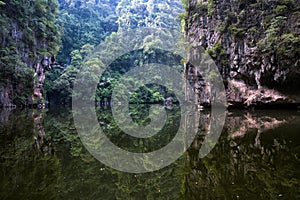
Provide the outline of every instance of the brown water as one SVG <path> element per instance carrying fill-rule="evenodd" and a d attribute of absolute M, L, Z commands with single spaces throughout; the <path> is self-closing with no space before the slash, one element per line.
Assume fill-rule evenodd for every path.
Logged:
<path fill-rule="evenodd" d="M 169 166 L 156 172 L 143 174 L 132 174 L 120 172 L 105 166 L 91 156 L 83 146 L 74 127 L 71 111 L 65 108 L 41 112 L 36 110 L 14 111 L 0 110 L 0 199 L 142 199 L 282 199 L 300 199 L 300 113 L 295 111 L 238 111 L 228 112 L 225 126 L 222 134 L 216 146 L 206 158 L 199 159 L 198 155 L 203 133 L 207 132 L 209 126 L 210 112 L 201 112 L 200 128 L 199 135 L 185 155 Z M 108 108 L 98 108 L 99 121 L 109 127 L 107 133 L 114 143 L 122 147 L 139 148 L 140 144 L 120 137 L 117 128 L 111 123 L 112 117 Z M 168 115 L 173 116 L 173 120 L 167 125 L 166 132 L 162 134 L 160 145 L 165 145 L 173 136 L 178 126 L 176 118 L 180 117 L 176 109 Z M 143 116 L 143 108 L 139 108 L 133 115 L 142 123 L 147 123 L 147 117 Z"/>

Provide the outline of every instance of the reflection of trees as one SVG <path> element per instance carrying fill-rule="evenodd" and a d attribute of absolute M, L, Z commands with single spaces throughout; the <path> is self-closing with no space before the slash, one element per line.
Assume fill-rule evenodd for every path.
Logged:
<path fill-rule="evenodd" d="M 15 110 L 8 115 L 4 112 L 5 116 L 9 116 L 5 121 L 1 121 L 0 126 L 0 134 L 1 138 L 0 143 L 0 153 L 1 157 L 0 166 L 0 199 L 35 199 L 43 197 L 43 199 L 57 199 L 58 195 L 56 186 L 60 181 L 60 164 L 58 158 L 55 156 L 47 156 L 41 155 L 34 150 L 35 143 L 33 131 L 34 131 L 34 121 L 32 117 L 32 111 L 19 111 Z M 4 117 L 2 114 L 0 118 Z"/>
<path fill-rule="evenodd" d="M 63 180 L 60 186 L 61 196 L 68 199 L 75 196 L 79 199 L 166 199 L 167 196 L 171 199 L 178 199 L 180 195 L 181 189 L 180 177 L 177 175 L 182 168 L 184 159 L 182 159 L 171 166 L 154 173 L 140 174 L 132 174 L 119 172 L 103 165 L 91 156 L 84 147 L 78 137 L 72 118 L 72 114 L 67 110 L 59 110 L 46 114 L 44 121 L 44 125 L 46 132 L 50 135 L 51 139 L 54 143 L 56 154 L 60 158 Z M 116 124 L 112 121 L 112 115 L 108 108 L 103 110 L 103 108 L 98 110 L 99 123 L 106 132 L 109 137 L 113 138 L 121 135 L 121 131 L 117 130 Z M 148 118 L 138 113 L 146 113 L 143 106 L 136 106 L 143 110 L 137 112 L 136 108 L 130 109 L 138 123 L 142 123 Z M 165 139 L 162 134 L 155 140 L 142 144 L 147 146 L 160 139 L 169 140 L 170 135 L 165 135 Z M 120 138 L 114 142 L 118 144 L 122 142 L 126 143 L 126 140 Z M 171 116 L 171 121 L 178 118 L 175 111 Z M 139 148 L 138 144 L 134 145 L 131 150 L 135 150 Z M 176 128 L 168 127 L 166 131 L 171 131 Z"/>
<path fill-rule="evenodd" d="M 242 199 L 278 199 L 280 194 L 285 199 L 299 199 L 299 179 L 297 175 L 297 171 L 299 164 L 299 146 L 297 150 L 297 125 L 300 119 L 296 114 L 260 113 L 239 113 L 235 112 L 228 115 L 224 131 L 218 143 L 211 153 L 205 158 L 200 160 L 198 157 L 199 149 L 203 140 L 209 129 L 210 112 L 203 112 L 201 116 L 199 134 L 186 155 L 171 165 L 154 173 L 138 174 L 131 174 L 119 172 L 105 166 L 93 158 L 83 146 L 77 134 L 70 111 L 61 109 L 42 114 L 43 118 L 38 114 L 14 111 L 5 118 L 0 125 L 0 136 L 4 138 L 0 140 L 0 153 L 1 157 L 0 168 L 0 199 L 35 199 L 41 197 L 45 199 L 196 199 L 237 199 L 237 195 Z M 103 128 L 107 128 L 108 134 L 113 135 L 113 127 L 108 127 L 111 113 L 100 109 L 99 118 Z M 53 151 L 37 151 L 34 136 L 38 137 L 39 133 L 43 135 L 43 145 L 51 142 Z M 146 120 L 147 118 L 131 109 L 134 120 Z M 260 145 L 256 145 L 256 139 L 259 132 Z M 176 111 L 172 116 L 177 119 Z M 177 128 L 170 127 L 170 132 Z"/>
<path fill-rule="evenodd" d="M 168 110 L 167 113 L 168 117 L 166 123 L 162 130 L 156 130 L 157 134 L 153 137 L 142 139 L 144 138 L 135 138 L 126 134 L 122 132 L 117 123 L 114 120 L 110 108 L 104 109 L 99 110 L 98 115 L 99 121 L 102 129 L 112 142 L 122 148 L 132 152 L 150 152 L 161 148 L 169 143 L 173 138 L 177 132 L 180 121 L 180 109 L 178 106 L 174 106 L 173 110 Z M 130 105 L 129 109 L 130 111 L 130 115 L 135 123 L 143 125 L 146 125 L 150 123 L 149 112 L 151 105 L 145 105 L 142 104 L 138 105 Z M 128 117 L 124 115 L 123 118 Z"/>
<path fill-rule="evenodd" d="M 1 158 L 0 183 L 1 199 L 33 199 L 41 197 L 45 199 L 138 199 L 144 198 L 151 199 L 164 199 L 168 196 L 172 199 L 178 199 L 180 192 L 180 180 L 176 173 L 177 164 L 155 173 L 143 174 L 137 175 L 118 172 L 105 166 L 93 158 L 85 149 L 82 145 L 73 124 L 71 112 L 63 109 L 42 114 L 32 114 L 32 112 L 12 113 L 6 122 L 1 124 L 0 134 L 5 134 L 6 139 L 0 141 L 1 149 L 0 147 Z M 44 145 L 49 144 L 50 140 L 54 152 L 44 151 Z M 110 118 L 109 113 L 105 118 Z"/>
<path fill-rule="evenodd" d="M 179 172 L 175 169 L 179 169 L 179 165 L 182 165 L 184 160 L 182 158 L 181 160 L 170 166 L 156 172 L 144 174 L 130 174 L 118 172 L 117 174 L 118 176 L 116 199 L 180 199 L 181 193 L 181 181 L 178 175 Z"/>
<path fill-rule="evenodd" d="M 297 189 L 299 186 L 299 179 L 297 179 L 296 169 L 300 161 L 296 159 L 297 151 L 292 140 L 290 140 L 291 135 L 285 135 L 291 133 L 294 126 L 285 133 L 283 131 L 290 127 L 287 125 L 300 116 L 295 115 L 274 113 L 270 112 L 266 113 L 254 112 L 256 113 L 232 113 L 228 115 L 224 131 L 218 143 L 212 152 L 205 158 L 200 160 L 198 157 L 198 152 L 201 145 L 201 139 L 195 140 L 193 145 L 188 154 L 188 172 L 185 186 L 187 199 L 248 199 L 252 198 L 271 199 L 276 199 L 282 196 L 289 199 L 292 199 L 300 195 Z M 208 125 L 202 125 L 199 127 L 207 127 Z"/>

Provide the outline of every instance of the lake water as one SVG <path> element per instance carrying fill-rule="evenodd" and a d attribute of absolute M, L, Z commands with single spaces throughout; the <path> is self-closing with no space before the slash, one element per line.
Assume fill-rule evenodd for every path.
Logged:
<path fill-rule="evenodd" d="M 216 146 L 205 158 L 200 159 L 198 155 L 203 137 L 209 130 L 210 111 L 205 111 L 201 113 L 198 135 L 186 153 L 171 165 L 156 172 L 141 174 L 131 174 L 118 171 L 106 166 L 95 159 L 83 146 L 76 131 L 70 110 L 61 108 L 44 111 L 34 110 L 12 111 L 0 110 L 0 199 L 148 199 L 259 199 L 300 199 L 300 112 L 294 111 L 232 111 L 227 113 L 225 126 Z M 139 152 L 155 150 L 167 144 L 174 136 L 179 125 L 180 114 L 176 108 L 168 112 L 169 121 L 161 135 L 147 142 L 142 142 L 128 138 L 122 134 L 115 125 L 109 108 L 98 108 L 98 114 L 99 122 L 106 131 L 107 136 L 116 144 L 125 149 Z M 137 123 L 144 124 L 150 123 L 146 114 L 147 106 L 132 107 L 132 117 Z"/>

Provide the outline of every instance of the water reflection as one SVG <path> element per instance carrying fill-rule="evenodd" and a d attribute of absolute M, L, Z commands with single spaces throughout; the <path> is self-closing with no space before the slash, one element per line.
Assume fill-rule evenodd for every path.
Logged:
<path fill-rule="evenodd" d="M 202 112 L 199 127 L 199 132 L 188 152 L 173 164 L 157 172 L 137 175 L 119 172 L 105 166 L 93 158 L 86 150 L 78 137 L 70 110 L 64 109 L 58 109 L 41 113 L 35 110 L 13 111 L 4 110 L 0 111 L 0 170 L 0 199 L 154 199 L 279 199 L 295 199 L 300 198 L 299 188 L 300 172 L 299 168 L 300 138 L 300 114 L 296 112 L 284 111 L 266 111 L 246 112 L 236 111 L 228 113 L 225 126 L 219 142 L 208 156 L 202 159 L 199 158 L 199 150 L 203 140 L 209 133 L 211 114 L 205 111 Z M 120 138 L 120 132 L 116 131 L 109 108 L 100 108 L 98 116 L 102 125 L 107 128 L 107 134 L 114 142 L 123 147 L 142 151 L 141 146 L 147 145 L 148 150 L 152 148 L 156 149 L 170 141 L 178 125 L 178 116 L 175 109 L 170 114 L 170 124 L 166 127 L 166 131 L 147 143 L 134 142 L 125 137 Z M 139 113 L 148 113 L 139 107 L 139 112 L 132 111 L 133 120 L 139 123 L 147 123 L 147 117 Z"/>
<path fill-rule="evenodd" d="M 187 193 L 188 199 L 252 199 L 256 198 L 261 199 L 277 199 L 282 196 L 285 199 L 295 199 L 299 198 L 299 157 L 300 149 L 299 138 L 300 122 L 299 113 L 283 112 L 260 112 L 234 112 L 228 114 L 224 130 L 219 142 L 209 156 L 203 159 L 197 158 L 197 153 L 201 145 L 197 143 L 189 150 L 187 167 L 191 170 L 186 176 L 185 188 L 187 188 Z"/>

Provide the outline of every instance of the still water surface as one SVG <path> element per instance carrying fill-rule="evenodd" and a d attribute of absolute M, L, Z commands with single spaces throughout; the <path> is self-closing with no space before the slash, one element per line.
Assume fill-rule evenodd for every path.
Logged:
<path fill-rule="evenodd" d="M 54 109 L 43 112 L 34 110 L 13 111 L 0 110 L 0 199 L 148 199 L 300 199 L 300 113 L 296 111 L 232 111 L 227 113 L 226 123 L 221 136 L 216 146 L 206 158 L 199 159 L 198 155 L 204 135 L 208 133 L 209 127 L 210 112 L 202 112 L 199 127 L 199 134 L 187 152 L 173 164 L 156 172 L 143 174 L 130 174 L 117 171 L 105 166 L 91 156 L 84 147 L 78 137 L 72 118 L 72 112 L 67 109 Z M 168 112 L 168 122 L 164 130 L 160 134 L 147 142 L 128 138 L 118 130 L 114 122 L 109 108 L 98 108 L 99 122 L 109 138 L 117 145 L 127 150 L 141 152 L 158 149 L 167 144 L 175 135 L 180 117 L 176 108 Z M 148 110 L 147 106 L 131 107 L 132 117 L 137 123 L 146 124 L 150 122 L 145 114 Z"/>

